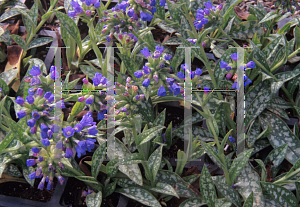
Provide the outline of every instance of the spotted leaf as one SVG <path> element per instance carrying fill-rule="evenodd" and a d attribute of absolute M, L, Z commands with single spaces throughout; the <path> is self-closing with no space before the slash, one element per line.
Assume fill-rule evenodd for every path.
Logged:
<path fill-rule="evenodd" d="M 198 207 L 206 205 L 206 204 L 202 198 L 192 198 L 188 199 L 181 203 L 179 207 Z"/>
<path fill-rule="evenodd" d="M 86 203 L 87 207 L 100 207 L 102 202 L 102 193 L 100 190 L 98 193 L 94 193 L 87 195 L 86 199 Z"/>
<path fill-rule="evenodd" d="M 206 202 L 209 207 L 214 207 L 217 200 L 217 197 L 214 184 L 213 183 L 211 176 L 205 164 L 202 169 L 202 170 L 199 182 L 200 189 L 203 196 Z"/>
<path fill-rule="evenodd" d="M 275 176 L 279 170 L 279 166 L 286 156 L 287 151 L 288 147 L 288 143 L 286 143 L 281 146 L 274 149 L 270 152 L 265 160 L 265 164 L 270 160 L 273 164 L 271 170 L 272 168 L 273 175 Z"/>
<path fill-rule="evenodd" d="M 247 198 L 243 206 L 244 207 L 252 207 L 253 205 L 253 192 L 251 192 L 251 193 Z"/>
<path fill-rule="evenodd" d="M 227 184 L 222 183 L 215 180 L 214 182 L 219 192 L 227 199 L 236 206 L 240 207 L 241 206 L 238 192 L 232 188 L 233 187 L 227 185 Z"/>
<path fill-rule="evenodd" d="M 92 176 L 96 178 L 97 179 L 98 174 L 100 170 L 100 168 L 104 159 L 105 159 L 106 149 L 106 143 L 105 143 L 101 145 L 96 149 L 96 150 L 93 155 L 92 159 L 92 163 L 91 168 Z"/>

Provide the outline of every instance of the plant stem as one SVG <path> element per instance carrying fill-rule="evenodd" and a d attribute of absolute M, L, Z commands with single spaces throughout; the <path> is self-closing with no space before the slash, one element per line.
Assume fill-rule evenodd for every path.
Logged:
<path fill-rule="evenodd" d="M 189 13 L 186 7 L 186 4 L 184 4 L 183 9 L 185 14 L 184 14 L 186 17 L 192 29 L 194 37 L 192 37 L 193 39 L 197 38 L 197 32 L 194 25 Z M 179 1 L 182 3 L 183 3 L 182 0 Z"/>

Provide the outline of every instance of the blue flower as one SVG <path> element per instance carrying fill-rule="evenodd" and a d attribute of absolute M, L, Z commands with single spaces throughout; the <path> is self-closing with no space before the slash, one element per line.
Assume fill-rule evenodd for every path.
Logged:
<path fill-rule="evenodd" d="M 228 71 L 229 71 L 233 68 L 229 65 L 228 65 L 224 68 Z"/>
<path fill-rule="evenodd" d="M 171 59 L 173 57 L 169 54 L 166 54 L 164 57 L 164 58 L 166 61 Z"/>
<path fill-rule="evenodd" d="M 100 81 L 101 84 L 104 85 L 108 83 L 107 80 L 107 78 L 106 77 L 102 77 Z"/>
<path fill-rule="evenodd" d="M 174 83 L 174 79 L 172 78 L 166 78 L 166 82 L 170 85 L 172 85 Z"/>
<path fill-rule="evenodd" d="M 255 68 L 255 62 L 251 61 L 247 63 L 246 66 L 248 68 Z"/>
<path fill-rule="evenodd" d="M 135 98 L 137 100 L 141 99 L 140 98 L 140 95 L 136 95 Z M 127 112 L 127 107 L 126 110 Z M 122 112 L 122 109 L 121 110 Z M 124 109 L 123 108 L 123 110 L 124 110 Z"/>
<path fill-rule="evenodd" d="M 77 157 L 80 158 L 82 153 L 84 156 L 86 153 L 87 148 L 86 143 L 85 141 L 80 141 L 77 143 L 77 147 L 75 148 L 77 153 Z"/>
<path fill-rule="evenodd" d="M 186 40 L 194 44 L 197 42 L 197 39 L 188 39 Z"/>
<path fill-rule="evenodd" d="M 51 128 L 51 131 L 54 133 L 58 133 L 60 128 L 58 125 L 54 124 L 53 124 Z"/>
<path fill-rule="evenodd" d="M 50 101 L 50 103 L 54 101 L 54 94 L 51 94 L 48 100 L 49 103 Z"/>
<path fill-rule="evenodd" d="M 72 18 L 74 18 L 76 16 L 76 12 L 74 11 L 68 11 L 68 16 Z"/>
<path fill-rule="evenodd" d="M 85 102 L 87 104 L 92 104 L 93 102 L 93 97 L 88 97 Z"/>
<path fill-rule="evenodd" d="M 195 20 L 193 23 L 195 27 L 196 30 L 198 30 L 202 28 L 203 27 L 203 23 L 199 20 Z"/>
<path fill-rule="evenodd" d="M 237 89 L 238 87 L 238 83 L 236 82 L 234 82 L 231 88 L 232 89 Z"/>
<path fill-rule="evenodd" d="M 199 76 L 202 74 L 202 69 L 198 68 L 196 68 L 195 73 L 198 77 Z"/>
<path fill-rule="evenodd" d="M 27 125 L 30 127 L 33 127 L 34 126 L 36 122 L 35 119 L 31 119 L 27 121 Z"/>
<path fill-rule="evenodd" d="M 204 87 L 204 93 L 208 93 L 209 91 L 209 87 Z"/>
<path fill-rule="evenodd" d="M 46 138 L 48 138 L 48 133 L 47 132 L 49 131 L 44 132 L 46 131 L 41 131 L 41 137 L 45 139 Z"/>
<path fill-rule="evenodd" d="M 195 75 L 195 72 L 192 72 L 191 75 L 191 79 L 193 79 Z"/>
<path fill-rule="evenodd" d="M 26 112 L 24 110 L 20 110 L 22 111 L 17 112 L 17 115 L 19 119 L 21 119 L 25 117 L 26 116 Z"/>
<path fill-rule="evenodd" d="M 164 0 L 160 0 L 160 6 L 163 7 L 165 6 L 166 1 Z"/>
<path fill-rule="evenodd" d="M 15 101 L 17 104 L 22 105 L 23 105 L 25 101 L 24 100 L 22 97 L 18 96 Z"/>
<path fill-rule="evenodd" d="M 40 149 L 36 147 L 34 147 L 31 149 L 33 153 L 39 153 L 40 151 Z"/>
<path fill-rule="evenodd" d="M 228 65 L 229 64 L 224 61 L 220 61 L 220 68 L 226 68 Z"/>
<path fill-rule="evenodd" d="M 47 190 L 52 190 L 53 188 L 53 180 L 49 180 L 47 186 Z"/>
<path fill-rule="evenodd" d="M 154 15 L 154 13 L 156 12 L 156 7 L 152 7 L 152 9 L 149 9 L 149 10 L 152 13 L 152 15 Z M 148 18 L 151 18 L 150 22 L 152 20 L 153 17 L 150 14 L 148 14 Z M 149 16 L 150 15 L 150 16 Z M 151 16 L 151 17 L 150 17 Z"/>
<path fill-rule="evenodd" d="M 65 179 L 60 175 L 58 176 L 57 177 L 58 181 L 62 186 L 65 182 Z"/>
<path fill-rule="evenodd" d="M 144 21 L 151 21 L 153 17 L 151 14 L 142 12 L 141 11 L 140 16 L 143 22 Z"/>
<path fill-rule="evenodd" d="M 72 7 L 77 8 L 75 7 L 80 7 L 79 3 L 73 0 L 74 1 L 70 1 L 72 2 L 70 3 Z"/>
<path fill-rule="evenodd" d="M 229 141 L 232 143 L 236 142 L 235 138 L 231 136 L 229 136 Z"/>
<path fill-rule="evenodd" d="M 73 156 L 73 152 L 71 148 L 69 147 L 70 148 L 66 148 L 65 158 L 71 158 Z"/>
<path fill-rule="evenodd" d="M 37 128 L 36 127 L 32 127 L 30 130 L 30 133 L 35 134 L 37 130 Z"/>
<path fill-rule="evenodd" d="M 137 78 L 141 78 L 143 76 L 143 72 L 141 71 L 138 71 L 134 72 L 134 74 Z"/>
<path fill-rule="evenodd" d="M 204 11 L 201 9 L 197 9 L 196 18 L 198 20 L 200 20 L 204 18 Z"/>
<path fill-rule="evenodd" d="M 36 88 L 29 88 L 28 90 L 28 94 L 31 96 L 35 95 Z"/>
<path fill-rule="evenodd" d="M 96 125 L 89 127 L 88 130 L 88 134 L 90 135 L 94 135 L 95 136 L 98 132 L 97 128 L 96 130 Z"/>
<path fill-rule="evenodd" d="M 93 78 L 92 80 L 94 85 L 97 86 L 100 84 L 100 79 L 96 78 Z"/>
<path fill-rule="evenodd" d="M 47 99 L 53 94 L 49 91 L 45 93 L 44 96 L 45 99 Z"/>
<path fill-rule="evenodd" d="M 95 139 L 87 138 L 88 139 L 84 142 L 86 142 L 86 146 L 88 151 L 91 152 L 91 151 L 95 146 L 96 139 L 95 141 Z"/>
<path fill-rule="evenodd" d="M 36 172 L 34 172 L 30 174 L 27 176 L 32 180 L 36 178 Z"/>
<path fill-rule="evenodd" d="M 80 7 L 75 7 L 74 10 L 76 13 L 76 14 L 80 14 L 83 13 L 83 9 L 79 6 Z"/>
<path fill-rule="evenodd" d="M 151 71 L 150 67 L 149 67 L 145 65 L 144 67 L 143 65 L 143 69 L 144 73 L 148 75 Z"/>
<path fill-rule="evenodd" d="M 117 4 L 116 8 L 121 10 L 126 11 L 126 9 L 129 5 L 130 4 L 126 1 L 122 1 L 122 2 Z"/>
<path fill-rule="evenodd" d="M 97 120 L 103 120 L 105 118 L 104 114 L 106 113 L 103 111 L 99 112 L 97 114 Z"/>
<path fill-rule="evenodd" d="M 41 72 L 39 66 L 33 66 L 31 70 L 29 72 L 30 75 L 33 76 L 37 76 L 41 74 Z"/>
<path fill-rule="evenodd" d="M 39 191 L 40 190 L 43 190 L 45 182 L 45 179 L 47 178 L 43 177 L 38 186 Z"/>
<path fill-rule="evenodd" d="M 148 87 L 150 83 L 150 80 L 151 79 L 147 78 L 143 81 L 143 84 L 142 82 L 143 87 Z"/>
<path fill-rule="evenodd" d="M 92 112 L 90 111 L 88 111 L 82 118 L 80 122 L 80 123 L 82 126 L 83 127 L 90 126 L 95 124 L 95 122 L 93 122 Z"/>
<path fill-rule="evenodd" d="M 182 71 L 180 71 L 177 73 L 177 77 L 181 79 L 184 79 L 185 77 L 185 76 Z"/>
<path fill-rule="evenodd" d="M 100 1 L 97 0 L 95 4 L 94 5 L 95 8 L 99 8 L 101 5 Z"/>
<path fill-rule="evenodd" d="M 31 86 L 35 86 L 41 84 L 41 82 L 39 78 L 35 77 L 33 78 L 32 78 L 30 83 L 28 84 Z"/>
<path fill-rule="evenodd" d="M 250 84 L 251 83 L 253 82 L 245 75 L 244 78 L 244 82 L 245 80 L 244 86 L 246 86 Z"/>
<path fill-rule="evenodd" d="M 33 111 L 31 114 L 33 118 L 37 120 L 38 119 L 40 118 L 40 114 L 36 111 Z"/>
<path fill-rule="evenodd" d="M 156 0 L 150 0 L 150 6 L 152 6 L 152 7 L 156 5 Z"/>
<path fill-rule="evenodd" d="M 36 159 L 27 159 L 27 162 L 26 160 L 27 167 L 28 167 L 32 166 L 36 164 Z"/>
<path fill-rule="evenodd" d="M 207 9 L 212 9 L 212 5 L 211 1 L 207 1 L 204 5 Z"/>
<path fill-rule="evenodd" d="M 75 132 L 80 132 L 83 128 L 81 124 L 79 123 L 77 123 L 74 128 Z"/>
<path fill-rule="evenodd" d="M 50 143 L 49 139 L 45 138 L 42 138 L 41 141 L 44 146 L 47 147 L 51 144 Z"/>
<path fill-rule="evenodd" d="M 146 47 L 140 51 L 147 59 L 150 55 L 151 57 L 151 55 L 149 51 L 148 47 Z"/>
<path fill-rule="evenodd" d="M 205 8 L 204 11 L 205 14 L 207 15 L 211 14 L 210 13 L 209 9 Z"/>
<path fill-rule="evenodd" d="M 95 3 L 96 0 L 85 0 L 85 4 L 88 6 L 89 6 Z"/>
<path fill-rule="evenodd" d="M 174 95 L 178 95 L 180 92 L 181 87 L 174 83 L 173 82 L 172 88 L 174 91 Z"/>
<path fill-rule="evenodd" d="M 164 87 L 165 86 L 161 86 L 158 90 L 157 95 L 160 96 L 165 96 L 166 95 L 166 91 Z"/>
<path fill-rule="evenodd" d="M 237 61 L 238 57 L 238 54 L 236 53 L 234 53 L 229 56 L 235 61 Z"/>
<path fill-rule="evenodd" d="M 127 11 L 127 15 L 130 17 L 133 17 L 134 13 L 134 8 L 132 8 Z"/>
<path fill-rule="evenodd" d="M 35 99 L 31 96 L 27 96 L 26 99 L 26 100 L 29 104 L 33 104 L 34 100 Z"/>
<path fill-rule="evenodd" d="M 154 58 L 157 58 L 162 54 L 164 47 L 155 46 L 157 47 L 155 47 L 156 51 L 154 53 Z"/>
<path fill-rule="evenodd" d="M 74 135 L 75 130 L 70 126 L 69 126 L 65 128 L 63 128 L 63 132 L 64 136 L 68 138 Z"/>
<path fill-rule="evenodd" d="M 41 130 L 45 132 L 49 131 L 48 130 L 48 126 L 43 123 L 40 125 Z"/>

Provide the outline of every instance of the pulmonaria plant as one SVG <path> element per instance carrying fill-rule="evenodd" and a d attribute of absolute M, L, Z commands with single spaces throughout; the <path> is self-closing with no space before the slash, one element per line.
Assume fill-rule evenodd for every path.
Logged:
<path fill-rule="evenodd" d="M 95 14 L 95 9 L 99 8 L 101 5 L 100 1 L 98 0 L 82 0 L 79 5 L 79 1 L 74 1 L 74 0 L 70 3 L 74 10 L 73 10 L 68 11 L 68 13 L 69 17 L 74 18 L 78 16 L 81 18 L 85 19 L 88 18 L 88 19 Z"/>
<path fill-rule="evenodd" d="M 156 46 L 155 50 L 152 55 L 147 47 L 141 50 L 141 52 L 147 60 L 146 64 L 143 66 L 142 71 L 136 71 L 133 75 L 141 81 L 141 85 L 147 90 L 151 91 L 151 89 L 158 88 L 157 95 L 160 96 L 165 96 L 166 92 L 165 85 L 168 88 L 170 93 L 176 95 L 180 94 L 182 91 L 182 89 L 176 81 L 176 76 L 170 74 L 171 67 L 166 67 L 170 64 L 169 60 L 173 57 L 170 54 L 163 53 L 164 47 Z"/>
<path fill-rule="evenodd" d="M 226 69 L 226 71 L 227 71 L 225 76 L 228 80 L 232 79 L 234 82 L 231 88 L 234 89 L 238 89 L 238 82 L 234 80 L 236 80 L 237 78 L 237 72 L 236 74 L 237 66 L 238 53 L 234 53 L 230 55 L 232 62 L 230 63 L 223 61 L 220 62 L 220 68 L 222 69 Z M 240 70 L 245 71 L 248 67 L 248 69 L 252 69 L 255 68 L 255 62 L 251 61 L 250 61 L 246 64 L 245 64 L 239 68 Z M 246 86 L 253 82 L 244 74 L 244 86 Z"/>
<path fill-rule="evenodd" d="M 192 88 L 197 88 L 201 87 L 201 84 L 203 81 L 200 76 L 202 75 L 203 70 L 199 68 L 195 68 L 197 69 L 195 71 L 191 71 L 191 72 Z M 177 72 L 177 78 L 183 80 L 185 80 L 185 71 L 188 70 L 188 66 L 185 62 L 184 64 L 182 64 L 180 68 L 181 68 L 181 70 Z M 183 86 L 184 83 L 181 83 L 179 84 Z"/>

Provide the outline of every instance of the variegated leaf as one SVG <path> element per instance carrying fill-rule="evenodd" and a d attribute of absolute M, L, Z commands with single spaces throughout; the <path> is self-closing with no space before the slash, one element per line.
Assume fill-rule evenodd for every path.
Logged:
<path fill-rule="evenodd" d="M 211 176 L 205 164 L 202 169 L 201 175 L 199 181 L 200 190 L 206 202 L 209 207 L 214 207 L 216 203 L 217 199 L 217 197 L 214 184 L 213 183 Z"/>
<path fill-rule="evenodd" d="M 43 38 L 38 38 L 30 42 L 30 43 L 27 49 L 29 50 L 30 49 L 42 46 L 47 44 L 53 41 L 53 38 L 47 37 L 41 37 Z"/>
<path fill-rule="evenodd" d="M 25 167 L 24 165 L 23 170 L 23 175 L 26 181 L 32 186 L 34 186 L 35 179 L 32 180 L 29 178 L 29 174 L 33 173 L 34 171 L 35 173 L 35 169 L 32 167 Z"/>
<path fill-rule="evenodd" d="M 188 199 L 181 203 L 179 207 L 200 207 L 206 205 L 206 204 L 202 198 L 192 198 Z"/>
<path fill-rule="evenodd" d="M 87 195 L 86 199 L 86 203 L 87 207 L 100 207 L 102 202 L 102 193 L 100 190 L 98 193 L 94 193 Z"/>
<path fill-rule="evenodd" d="M 244 207 L 252 207 L 253 205 L 253 192 L 251 192 L 251 193 L 247 198 L 243 206 Z"/>
<path fill-rule="evenodd" d="M 254 121 L 252 125 L 251 125 L 249 130 L 248 131 L 247 136 L 248 146 L 250 147 L 254 144 L 257 139 L 256 139 L 259 135 L 261 130 L 260 129 L 259 121 L 258 120 L 258 116 Z"/>
<path fill-rule="evenodd" d="M 275 200 L 283 206 L 290 207 L 294 207 L 298 205 L 297 199 L 296 198 L 293 193 L 281 186 L 268 182 L 261 182 L 262 185 L 265 190 L 267 191 L 271 198 Z"/>
<path fill-rule="evenodd" d="M 114 191 L 122 194 L 145 205 L 151 206 L 154 207 L 161 207 L 161 206 L 157 199 L 149 192 L 148 191 L 141 188 L 135 187 L 129 187 L 125 188 L 119 188 Z"/>
<path fill-rule="evenodd" d="M 125 147 L 121 141 L 116 138 L 114 139 L 108 139 L 108 144 L 107 155 L 110 160 L 111 160 L 117 157 L 117 155 L 119 159 L 122 159 L 126 157 L 131 154 L 129 150 Z M 131 165 L 121 165 L 119 166 L 119 170 L 122 172 L 135 182 L 140 185 L 144 184 L 143 183 L 142 180 L 142 176 L 139 168 L 137 164 L 133 164 Z"/>
<path fill-rule="evenodd" d="M 228 202 L 228 200 L 223 198 L 221 199 L 217 199 L 216 207 L 231 207 L 232 205 L 232 203 L 230 202 Z"/>
<path fill-rule="evenodd" d="M 271 132 L 269 136 L 268 137 L 270 144 L 275 148 L 279 147 L 286 143 L 288 143 L 288 147 L 286 156 L 285 157 L 290 163 L 294 164 L 300 157 L 300 141 L 296 135 L 292 133 L 292 132 L 286 124 L 285 122 L 275 115 L 269 112 L 265 111 L 260 116 L 260 123 L 263 129 L 266 129 L 268 124 L 271 128 Z"/>
<path fill-rule="evenodd" d="M 234 39 L 240 39 L 244 40 L 253 38 L 254 35 L 257 31 L 257 35 L 259 36 L 262 36 L 264 32 L 263 31 L 259 24 L 258 25 L 257 21 L 244 21 L 232 27 L 230 34 Z"/>
<path fill-rule="evenodd" d="M 273 163 L 272 168 L 271 167 L 274 176 L 276 175 L 279 170 L 279 166 L 286 156 L 287 151 L 288 147 L 288 143 L 287 143 L 272 150 L 268 155 L 264 162 L 265 164 L 270 161 Z"/>
<path fill-rule="evenodd" d="M 257 168 L 259 167 L 261 170 L 261 181 L 264 181 L 265 182 L 267 177 L 267 173 L 266 170 L 265 165 L 262 160 L 258 159 L 255 159 L 255 160 L 259 165 Z"/>
<path fill-rule="evenodd" d="M 155 180 L 158 169 L 159 169 L 162 157 L 162 151 L 163 147 L 162 145 L 160 146 L 153 152 L 149 158 L 148 163 L 149 169 L 152 175 L 152 179 Z"/>
<path fill-rule="evenodd" d="M 259 96 L 268 90 L 271 86 L 271 80 L 264 80 L 266 81 L 260 82 L 257 85 L 247 92 L 245 102 L 245 109 L 247 110 L 250 105 L 255 99 L 255 98 Z"/>
<path fill-rule="evenodd" d="M 97 179 L 98 174 L 100 170 L 100 168 L 104 159 L 105 159 L 106 149 L 106 143 L 104 143 L 98 147 L 95 151 L 92 158 L 92 163 L 91 168 L 92 176 L 96 178 Z"/>
<path fill-rule="evenodd" d="M 238 192 L 242 195 L 245 200 L 253 191 L 253 193 L 254 201 L 253 206 L 264 206 L 264 199 L 262 190 L 260 184 L 260 178 L 258 174 L 251 168 L 250 164 L 247 164 L 242 170 L 240 174 L 237 178 L 237 182 L 240 183 L 237 187 Z"/>
<path fill-rule="evenodd" d="M 229 186 L 226 184 L 216 181 L 214 181 L 215 184 L 219 192 L 227 199 L 236 206 L 240 207 L 241 206 L 240 202 L 239 195 L 236 190 L 235 190 L 230 186 Z"/>

